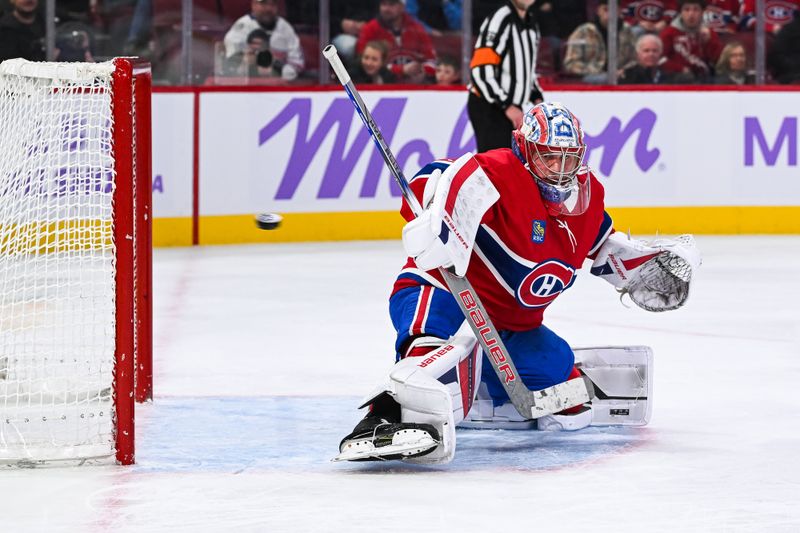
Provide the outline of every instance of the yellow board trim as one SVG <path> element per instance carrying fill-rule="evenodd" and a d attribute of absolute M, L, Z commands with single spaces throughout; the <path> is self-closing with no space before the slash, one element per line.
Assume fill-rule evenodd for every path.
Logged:
<path fill-rule="evenodd" d="M 292 213 L 283 214 L 284 220 L 280 227 L 269 231 L 256 228 L 254 215 L 204 216 L 199 221 L 199 244 L 212 244 L 365 240 L 399 239 L 404 222 L 403 218 L 395 211 L 366 212 Z M 705 206 L 697 207 L 608 207 L 616 229 L 642 235 L 691 233 L 698 234 L 800 234 L 800 206 Z M 155 246 L 174 246 L 191 245 L 192 218 L 156 218 L 153 229 Z"/>
<path fill-rule="evenodd" d="M 276 230 L 263 230 L 256 227 L 254 215 L 219 216 L 200 217 L 200 244 L 256 243 L 263 242 L 343 241 L 348 240 L 378 240 L 399 238 L 404 221 L 397 211 L 385 212 L 295 213 L 283 214 L 283 221 Z"/>
<path fill-rule="evenodd" d="M 152 227 L 153 245 L 156 247 L 181 246 L 188 246 L 192 245 L 192 217 L 175 217 L 173 218 L 154 218 Z"/>
<path fill-rule="evenodd" d="M 95 219 L 63 219 L 52 222 L 33 221 L 10 224 L 0 224 L 0 256 L 9 256 L 39 254 L 62 253 L 79 250 L 105 251 L 112 249 L 113 245 L 112 225 L 110 221 Z"/>
<path fill-rule="evenodd" d="M 617 231 L 626 231 L 630 229 L 632 233 L 645 234 L 661 233 L 666 234 L 694 233 L 699 234 L 800 234 L 800 206 L 704 206 L 700 207 L 612 207 L 607 209 Z"/>

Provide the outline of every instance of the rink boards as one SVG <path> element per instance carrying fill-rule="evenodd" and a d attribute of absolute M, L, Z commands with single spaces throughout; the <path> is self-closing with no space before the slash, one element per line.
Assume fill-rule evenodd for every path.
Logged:
<path fill-rule="evenodd" d="M 154 143 L 154 240 L 159 245 L 279 241 L 307 241 L 396 238 L 404 221 L 397 215 L 400 194 L 346 96 L 340 89 L 308 91 L 276 91 L 259 88 L 199 88 L 155 93 L 153 105 Z M 800 233 L 800 183 L 797 179 L 798 121 L 795 110 L 799 91 L 581 91 L 548 91 L 548 97 L 566 104 L 582 119 L 588 144 L 587 161 L 606 188 L 606 203 L 617 227 L 639 233 Z M 475 148 L 463 91 L 407 90 L 364 90 L 362 95 L 407 177 L 411 177 L 423 165 L 434 158 L 458 156 Z M 286 217 L 278 231 L 259 231 L 252 220 L 255 213 L 278 212 Z"/>

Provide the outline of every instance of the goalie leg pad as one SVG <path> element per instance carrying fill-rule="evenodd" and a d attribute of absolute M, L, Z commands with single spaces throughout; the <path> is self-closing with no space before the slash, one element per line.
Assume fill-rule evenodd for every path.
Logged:
<path fill-rule="evenodd" d="M 592 411 L 590 405 L 583 405 L 576 409 L 570 409 L 566 412 L 552 414 L 533 419 L 526 419 L 521 416 L 511 402 L 495 405 L 485 385 L 481 384 L 475 404 L 466 419 L 460 423 L 459 427 L 474 429 L 538 430 L 555 431 L 573 431 L 589 426 L 592 421 Z"/>
<path fill-rule="evenodd" d="M 653 352 L 649 346 L 623 346 L 611 347 L 575 348 L 576 365 L 594 384 L 596 396 L 592 401 L 593 413 L 593 425 L 645 426 L 649 421 L 652 413 L 653 387 Z"/>
<path fill-rule="evenodd" d="M 481 384 L 474 406 L 469 415 L 459 426 L 474 429 L 535 429 L 551 431 L 558 430 L 575 430 L 588 426 L 643 426 L 649 423 L 652 412 L 653 388 L 653 352 L 648 346 L 623 346 L 615 347 L 574 348 L 575 363 L 585 377 L 592 382 L 596 395 L 589 404 L 591 409 L 583 409 L 571 414 L 558 413 L 533 420 L 524 420 L 510 403 L 495 405 L 485 384 Z"/>
<path fill-rule="evenodd" d="M 394 397 L 401 407 L 401 421 L 405 424 L 420 424 L 429 425 L 436 429 L 440 437 L 438 445 L 433 451 L 423 456 L 406 460 L 423 464 L 444 463 L 451 461 L 454 455 L 456 442 L 452 395 L 448 387 L 429 375 L 415 364 L 414 359 L 407 359 L 397 364 L 390 375 L 394 391 Z"/>
<path fill-rule="evenodd" d="M 400 457 L 410 462 L 429 464 L 449 462 L 454 457 L 456 443 L 455 424 L 462 420 L 472 405 L 481 371 L 480 349 L 473 336 L 466 334 L 466 330 L 461 330 L 438 349 L 420 357 L 408 357 L 395 364 L 390 373 L 388 382 L 379 386 L 366 398 L 361 407 L 372 404 L 383 394 L 388 394 L 401 406 L 400 424 L 429 426 L 435 429 L 436 448 L 431 452 L 413 457 Z M 376 444 L 374 450 L 363 447 L 371 457 L 382 456 Z M 395 456 L 398 449 L 384 448 Z M 337 460 L 355 460 L 341 455 Z M 465 323 L 463 328 L 469 328 Z"/>

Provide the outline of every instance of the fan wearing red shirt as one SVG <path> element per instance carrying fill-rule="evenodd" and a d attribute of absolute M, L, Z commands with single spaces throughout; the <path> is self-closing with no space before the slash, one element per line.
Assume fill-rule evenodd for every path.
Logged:
<path fill-rule="evenodd" d="M 707 27 L 719 33 L 736 33 L 739 22 L 740 0 L 709 0 L 704 11 L 704 22 Z"/>
<path fill-rule="evenodd" d="M 637 36 L 643 33 L 658 33 L 662 31 L 676 15 L 676 0 L 621 0 L 620 4 L 620 8 L 624 21 L 630 25 Z"/>
<path fill-rule="evenodd" d="M 763 4 L 766 32 L 775 34 L 785 25 L 789 23 L 796 14 L 800 13 L 800 0 L 765 0 Z M 756 0 L 743 0 L 741 11 L 741 16 L 740 29 L 745 30 L 754 31 L 756 23 Z"/>
<path fill-rule="evenodd" d="M 717 61 L 723 48 L 717 33 L 705 26 L 703 22 L 704 0 L 681 0 L 679 14 L 668 27 L 663 30 L 660 36 L 664 46 L 664 55 L 667 59 L 663 67 L 667 72 L 685 75 L 689 81 L 702 82 L 708 82 L 713 75 L 713 66 Z"/>
<path fill-rule="evenodd" d="M 376 40 L 386 41 L 389 46 L 388 65 L 391 72 L 395 74 L 400 81 L 408 83 L 424 83 L 434 78 L 436 55 L 430 38 L 421 24 L 405 12 L 405 0 L 380 0 L 378 16 L 365 24 L 360 33 L 355 52 L 360 55 L 368 42 Z"/>

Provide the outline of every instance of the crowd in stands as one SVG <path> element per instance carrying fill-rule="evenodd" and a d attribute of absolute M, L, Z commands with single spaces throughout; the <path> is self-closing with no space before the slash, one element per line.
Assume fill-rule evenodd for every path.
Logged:
<path fill-rule="evenodd" d="M 617 20 L 611 22 L 608 0 L 537 0 L 528 12 L 539 31 L 539 76 L 563 83 L 608 84 L 608 26 L 616 25 L 616 81 L 621 84 L 754 84 L 756 0 L 618 0 Z M 461 85 L 465 78 L 461 64 L 462 0 L 330 0 L 329 35 L 359 84 L 422 84 Z M 195 2 L 193 60 L 198 64 L 195 82 L 231 78 L 235 82 L 263 81 L 278 84 L 317 83 L 319 79 L 319 0 L 238 0 L 223 2 L 203 0 Z M 143 55 L 153 62 L 157 80 L 176 84 L 180 53 L 180 0 L 59 0 L 56 4 L 56 32 L 53 58 L 60 61 L 95 61 L 123 54 Z M 768 83 L 800 83 L 800 0 L 764 0 Z M 0 60 L 15 57 L 45 60 L 44 0 L 0 0 Z M 472 40 L 486 16 L 508 0 L 472 0 Z"/>

